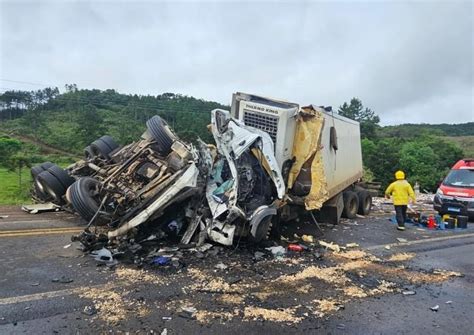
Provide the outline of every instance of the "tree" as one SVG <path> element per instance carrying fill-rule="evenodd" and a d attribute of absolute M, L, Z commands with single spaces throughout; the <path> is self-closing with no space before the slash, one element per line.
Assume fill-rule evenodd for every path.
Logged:
<path fill-rule="evenodd" d="M 408 181 L 413 184 L 417 181 L 422 189 L 426 189 L 430 191 L 434 191 L 438 185 L 439 180 L 444 176 L 446 171 L 439 169 L 438 161 L 438 157 L 430 147 L 419 142 L 407 142 L 402 148 L 400 152 L 400 167 L 406 174 Z"/>
<path fill-rule="evenodd" d="M 22 148 L 22 143 L 18 140 L 6 137 L 0 137 L 0 166 L 4 167 L 12 171 L 18 170 L 18 182 L 20 193 L 22 190 L 22 170 L 24 166 L 31 167 L 31 156 L 21 152 Z"/>
<path fill-rule="evenodd" d="M 372 139 L 376 137 L 376 130 L 379 126 L 380 119 L 375 113 L 375 112 L 368 108 L 363 106 L 362 101 L 355 97 L 351 99 L 350 103 L 344 102 L 342 106 L 339 107 L 338 113 L 343 116 L 347 117 L 360 123 L 361 137 L 364 138 Z"/>
<path fill-rule="evenodd" d="M 366 139 L 362 139 L 362 150 L 364 166 L 370 170 L 374 175 L 376 180 L 382 183 L 382 187 L 386 187 L 393 179 L 393 173 L 398 169 L 400 169 L 400 149 L 404 143 L 403 140 L 395 139 L 383 139 L 376 141 Z"/>
<path fill-rule="evenodd" d="M 11 169 L 12 165 L 11 166 L 12 158 L 12 157 L 18 153 L 22 148 L 22 145 L 20 141 L 7 137 L 0 137 L 0 166 L 6 167 Z"/>
<path fill-rule="evenodd" d="M 22 169 L 25 167 L 31 167 L 32 159 L 32 157 L 26 153 L 18 152 L 10 157 L 9 166 L 10 164 L 10 170 L 15 171 L 18 167 L 18 182 L 20 193 L 22 190 Z"/>

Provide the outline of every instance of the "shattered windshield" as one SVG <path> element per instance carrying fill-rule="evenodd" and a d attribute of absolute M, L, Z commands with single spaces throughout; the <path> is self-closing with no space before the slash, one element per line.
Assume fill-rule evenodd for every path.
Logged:
<path fill-rule="evenodd" d="M 451 170 L 451 171 L 446 178 L 443 183 L 443 184 L 447 186 L 460 187 L 474 187 L 474 170 L 470 170 L 466 169 L 464 170 Z"/>

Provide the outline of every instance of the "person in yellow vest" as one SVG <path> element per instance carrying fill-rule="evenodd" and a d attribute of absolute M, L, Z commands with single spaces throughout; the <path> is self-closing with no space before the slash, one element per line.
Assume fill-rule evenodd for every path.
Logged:
<path fill-rule="evenodd" d="M 406 230 L 404 224 L 406 220 L 407 206 L 410 201 L 413 203 L 416 201 L 415 194 L 412 187 L 405 178 L 405 173 L 399 170 L 395 173 L 395 177 L 396 181 L 392 182 L 388 187 L 385 192 L 385 196 L 388 200 L 392 195 L 393 202 L 395 209 L 396 214 L 396 218 L 398 225 L 397 229 L 402 231 Z"/>

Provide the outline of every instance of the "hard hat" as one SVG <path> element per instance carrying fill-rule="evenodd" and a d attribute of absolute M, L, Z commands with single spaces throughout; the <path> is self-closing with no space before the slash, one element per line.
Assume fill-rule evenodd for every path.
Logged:
<path fill-rule="evenodd" d="M 402 171 L 400 170 L 395 173 L 395 177 L 398 181 L 399 180 L 405 179 L 405 173 Z"/>

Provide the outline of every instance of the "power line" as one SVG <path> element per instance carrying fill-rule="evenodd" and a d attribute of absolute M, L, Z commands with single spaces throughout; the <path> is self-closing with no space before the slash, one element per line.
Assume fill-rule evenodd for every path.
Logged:
<path fill-rule="evenodd" d="M 41 86 L 52 86 L 56 87 L 56 85 L 52 85 L 46 84 L 36 83 L 24 81 L 20 81 L 8 79 L 0 78 L 0 81 L 10 82 L 14 83 L 18 83 L 30 85 Z"/>

